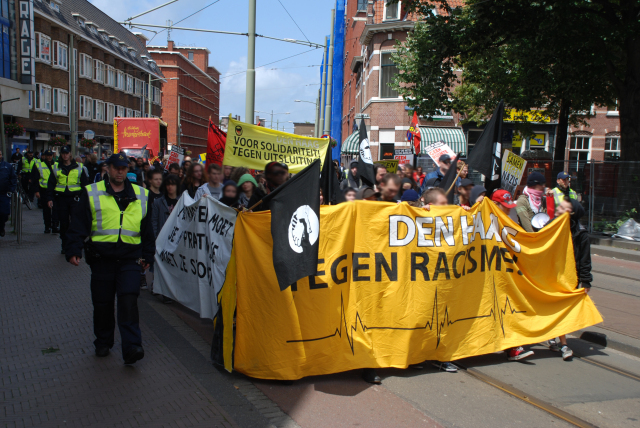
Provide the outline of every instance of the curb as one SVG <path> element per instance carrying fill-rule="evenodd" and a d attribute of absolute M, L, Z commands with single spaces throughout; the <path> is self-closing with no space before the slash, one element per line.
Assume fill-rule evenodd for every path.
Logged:
<path fill-rule="evenodd" d="M 623 249 L 615 247 L 602 245 L 598 245 L 594 244 L 594 240 L 591 238 L 591 254 L 600 256 L 605 257 L 618 259 L 636 262 L 640 262 L 640 252 L 633 249 Z"/>
<path fill-rule="evenodd" d="M 576 332 L 572 335 L 585 341 L 601 346 L 605 348 L 609 348 L 640 358 L 640 341 L 636 339 L 608 330 L 592 326 Z M 602 345 L 602 335 L 606 335 L 606 345 Z"/>

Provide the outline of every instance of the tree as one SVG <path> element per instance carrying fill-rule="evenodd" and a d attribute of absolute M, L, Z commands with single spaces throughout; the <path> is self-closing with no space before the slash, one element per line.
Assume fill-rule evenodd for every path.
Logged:
<path fill-rule="evenodd" d="M 509 107 L 525 110 L 532 108 L 544 109 L 545 114 L 559 118 L 556 159 L 564 159 L 567 124 L 583 122 L 589 118 L 588 112 L 592 104 L 606 105 L 618 99 L 621 124 L 621 155 L 626 160 L 640 160 L 640 24 L 638 20 L 640 0 L 499 0 L 488 2 L 484 0 L 467 0 L 465 7 L 451 7 L 461 2 L 445 0 L 406 0 L 403 7 L 417 12 L 422 18 L 395 57 L 400 72 L 395 83 L 398 90 L 420 114 L 433 115 L 440 110 L 453 108 L 476 120 L 484 111 L 479 105 L 491 110 L 501 97 Z"/>

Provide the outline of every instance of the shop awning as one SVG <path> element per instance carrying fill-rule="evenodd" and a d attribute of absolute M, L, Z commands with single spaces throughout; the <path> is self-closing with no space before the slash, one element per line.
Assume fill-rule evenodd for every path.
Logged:
<path fill-rule="evenodd" d="M 461 128 L 447 127 L 420 127 L 421 139 L 421 153 L 426 154 L 425 148 L 429 145 L 441 141 L 447 143 L 454 152 L 466 154 L 467 152 L 467 145 L 464 133 Z"/>
<path fill-rule="evenodd" d="M 357 154 L 359 150 L 359 132 L 357 131 L 348 136 L 342 144 L 341 153 L 346 154 Z"/>

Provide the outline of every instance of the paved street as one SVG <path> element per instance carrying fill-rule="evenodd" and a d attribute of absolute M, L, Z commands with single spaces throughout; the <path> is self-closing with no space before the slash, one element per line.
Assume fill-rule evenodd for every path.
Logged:
<path fill-rule="evenodd" d="M 241 375 L 222 373 L 209 363 L 209 345 L 212 333 L 211 321 L 201 319 L 178 304 L 165 305 L 144 290 L 139 301 L 145 358 L 132 367 L 123 366 L 117 342 L 110 356 L 101 360 L 94 356 L 88 266 L 71 267 L 59 253 L 58 235 L 41 235 L 41 211 L 26 211 L 24 243 L 19 247 L 10 233 L 0 241 L 1 294 L 0 313 L 3 346 L 0 358 L 2 377 L 2 426 L 192 426 L 257 427 L 261 426 L 306 427 L 418 427 L 572 426 L 567 419 L 579 426 L 634 427 L 640 422 L 640 362 L 638 333 L 640 302 L 640 263 L 594 256 L 595 281 L 592 295 L 606 322 L 594 330 L 605 331 L 621 340 L 604 348 L 573 338 L 570 344 L 579 357 L 568 363 L 541 345 L 534 346 L 535 357 L 522 363 L 508 363 L 503 353 L 474 358 L 458 362 L 467 369 L 454 374 L 440 373 L 428 365 L 422 370 L 380 370 L 382 385 L 372 386 L 361 381 L 358 371 L 303 379 L 290 385 L 282 382 L 251 380 Z M 533 405 L 525 399 L 551 410 L 554 414 Z M 612 346 L 632 350 L 623 353 Z"/>

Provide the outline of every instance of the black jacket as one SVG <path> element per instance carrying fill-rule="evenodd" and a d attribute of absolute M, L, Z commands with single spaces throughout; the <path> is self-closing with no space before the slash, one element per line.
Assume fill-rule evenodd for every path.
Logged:
<path fill-rule="evenodd" d="M 136 260 L 142 258 L 152 266 L 155 253 L 155 240 L 151 220 L 151 205 L 147 202 L 147 214 L 141 224 L 141 234 L 142 242 L 138 245 L 128 244 L 119 239 L 117 243 L 93 242 L 89 240 L 86 244 L 89 254 L 96 254 L 101 258 L 115 260 Z M 82 250 L 85 245 L 85 239 L 91 235 L 92 215 L 87 192 L 84 188 L 81 192 L 80 201 L 73 212 L 70 227 L 67 232 L 67 244 L 65 251 L 67 260 L 74 256 L 82 257 Z M 117 197 L 110 184 L 106 184 L 106 191 L 115 198 L 120 209 L 124 211 L 129 203 L 137 199 L 132 184 L 125 179 L 125 197 L 121 199 Z"/>
<path fill-rule="evenodd" d="M 71 192 L 66 188 L 64 192 L 60 192 L 54 191 L 57 183 L 57 177 L 52 173 L 49 178 L 48 185 L 48 191 L 51 199 L 53 199 L 53 196 L 68 196 L 77 194 L 79 192 Z M 68 175 L 71 170 L 76 169 L 78 165 L 74 158 L 69 165 L 64 165 L 61 161 L 58 165 L 64 175 Z M 89 180 L 88 173 L 85 167 L 83 165 L 82 171 L 80 175 L 80 184 L 83 188 L 88 185 L 91 184 Z"/>

